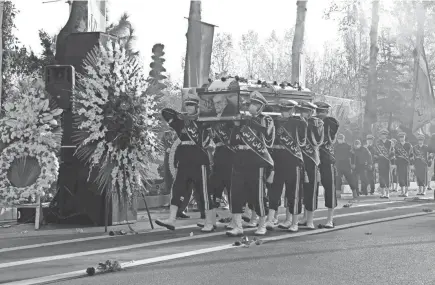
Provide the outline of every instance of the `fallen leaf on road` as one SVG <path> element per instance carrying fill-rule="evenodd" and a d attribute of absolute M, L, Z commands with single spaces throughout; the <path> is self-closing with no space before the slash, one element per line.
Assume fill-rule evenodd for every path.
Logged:
<path fill-rule="evenodd" d="M 349 203 L 342 206 L 345 208 L 348 208 L 352 206 L 352 203 Z"/>
<path fill-rule="evenodd" d="M 192 232 L 190 232 L 190 237 L 193 237 L 194 235 L 194 233 Z"/>
<path fill-rule="evenodd" d="M 433 210 L 428 208 L 421 209 L 423 210 L 421 211 L 425 212 L 429 213 L 427 212 L 433 212 Z"/>
<path fill-rule="evenodd" d="M 84 231 L 84 230 L 80 228 L 76 228 L 76 232 L 79 233 L 83 233 Z"/>
<path fill-rule="evenodd" d="M 372 235 L 372 233 L 370 232 L 366 232 L 365 235 Z"/>

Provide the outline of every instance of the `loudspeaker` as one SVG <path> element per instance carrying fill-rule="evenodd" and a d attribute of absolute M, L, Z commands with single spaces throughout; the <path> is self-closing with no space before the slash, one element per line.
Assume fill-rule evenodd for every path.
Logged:
<path fill-rule="evenodd" d="M 86 57 L 89 52 L 96 46 L 100 44 L 106 45 L 109 40 L 116 40 L 117 37 L 104 33 L 98 32 L 89 32 L 85 33 L 73 33 L 68 36 L 66 40 L 66 46 L 64 55 L 59 57 L 59 61 L 63 64 L 68 65 L 73 65 L 77 73 L 83 73 L 83 61 Z"/>

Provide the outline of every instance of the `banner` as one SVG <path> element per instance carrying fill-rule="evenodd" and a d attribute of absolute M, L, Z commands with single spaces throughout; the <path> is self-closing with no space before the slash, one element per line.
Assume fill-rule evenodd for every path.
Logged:
<path fill-rule="evenodd" d="M 106 32 L 106 0 L 88 0 L 88 32 Z"/>
<path fill-rule="evenodd" d="M 209 82 L 208 81 L 210 70 L 214 31 L 214 25 L 195 20 L 189 20 L 189 28 L 187 40 L 187 56 L 185 64 L 188 71 L 189 83 L 189 87 L 201 87 Z"/>
<path fill-rule="evenodd" d="M 414 98 L 414 111 L 412 129 L 412 133 L 430 122 L 432 118 L 432 111 L 435 105 L 434 95 L 430 78 L 428 65 L 426 59 L 424 48 L 420 43 L 420 46 L 416 48 L 417 54 L 417 62 L 415 66 L 416 80 L 415 84 L 416 88 Z"/>

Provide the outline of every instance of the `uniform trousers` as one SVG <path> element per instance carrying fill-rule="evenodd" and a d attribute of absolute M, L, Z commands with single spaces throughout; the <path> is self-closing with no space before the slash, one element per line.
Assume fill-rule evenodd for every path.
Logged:
<path fill-rule="evenodd" d="M 286 198 L 286 204 L 291 214 L 300 214 L 302 210 L 303 188 L 305 171 L 303 162 L 291 154 L 286 150 L 275 149 L 272 153 L 272 157 L 275 163 L 274 168 L 275 172 L 274 176 L 274 180 L 268 192 L 269 204 L 270 209 L 277 211 L 281 201 L 283 187 L 285 184 L 286 192 L 285 194 Z"/>
<path fill-rule="evenodd" d="M 373 169 L 367 169 L 366 173 L 367 177 L 367 184 L 370 185 L 370 193 L 372 193 L 373 194 L 375 190 L 375 186 L 376 174 L 374 167 L 371 168 Z"/>
<path fill-rule="evenodd" d="M 319 186 L 318 175 L 318 168 L 314 161 L 310 158 L 304 154 L 303 157 L 304 161 L 304 165 L 305 171 L 307 175 L 307 180 L 304 179 L 303 192 L 303 203 L 307 211 L 315 211 L 318 206 L 318 190 Z"/>
<path fill-rule="evenodd" d="M 379 158 L 378 166 L 379 172 L 379 179 L 380 187 L 383 188 L 389 188 L 390 186 L 390 161 L 384 158 Z"/>
<path fill-rule="evenodd" d="M 425 162 L 420 159 L 416 159 L 414 164 L 415 166 L 415 172 L 414 170 L 417 179 L 417 183 L 419 187 L 422 186 L 427 186 L 428 179 L 427 176 L 428 172 L 427 165 Z"/>
<path fill-rule="evenodd" d="M 352 174 L 351 164 L 338 164 L 337 167 L 336 187 L 336 190 L 341 190 L 342 184 L 342 177 L 344 176 L 350 187 L 353 191 L 356 187 L 357 183 L 354 179 L 354 177 Z"/>
<path fill-rule="evenodd" d="M 367 175 L 370 170 L 364 165 L 357 165 L 355 166 L 354 175 L 354 180 L 357 186 L 360 179 L 361 183 L 361 192 L 366 195 L 369 193 L 367 192 L 368 186 L 368 175 Z"/>
<path fill-rule="evenodd" d="M 397 172 L 398 182 L 400 187 L 409 187 L 409 164 L 406 160 L 398 158 L 396 161 L 397 168 Z"/>
<path fill-rule="evenodd" d="M 337 207 L 336 186 L 336 174 L 335 163 L 331 161 L 327 160 L 321 160 L 319 167 L 321 178 L 321 182 L 324 189 L 325 207 L 329 209 L 333 209 Z"/>
<path fill-rule="evenodd" d="M 231 177 L 232 173 L 232 157 L 234 153 L 224 146 L 217 147 L 215 152 L 213 161 L 214 161 L 213 169 L 208 182 L 209 187 L 210 191 L 213 196 L 213 201 L 214 207 L 220 207 L 217 203 L 217 199 L 221 199 L 225 188 L 227 188 L 229 200 L 230 198 Z M 231 204 L 230 200 L 229 202 L 230 206 Z"/>
<path fill-rule="evenodd" d="M 234 156 L 233 167 L 232 171 L 230 193 L 231 213 L 236 214 L 243 214 L 246 203 L 249 203 L 260 217 L 268 215 L 265 179 L 265 164 L 260 162 L 261 158 L 251 150 L 238 150 Z"/>
<path fill-rule="evenodd" d="M 204 205 L 204 210 L 210 210 L 212 205 L 211 200 L 211 196 L 208 190 L 207 184 L 208 168 L 206 165 L 194 164 L 190 164 L 189 161 L 180 161 L 174 182 L 173 181 L 172 190 L 171 205 L 174 205 L 178 207 L 182 207 L 185 200 L 191 197 L 192 184 L 197 192 L 200 199 L 200 204 Z"/>

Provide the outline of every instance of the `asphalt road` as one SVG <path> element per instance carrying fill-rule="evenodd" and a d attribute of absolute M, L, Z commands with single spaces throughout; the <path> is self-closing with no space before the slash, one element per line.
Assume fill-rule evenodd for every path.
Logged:
<path fill-rule="evenodd" d="M 151 281 L 144 284 L 220 284 L 228 283 L 221 278 L 230 278 L 235 274 L 234 280 L 239 280 L 237 284 L 245 284 L 243 280 L 251 280 L 251 284 L 280 284 L 295 273 L 302 282 L 310 270 L 309 266 L 313 265 L 320 278 L 329 269 L 316 265 L 321 261 L 330 264 L 332 271 L 339 276 L 338 281 L 344 278 L 334 265 L 328 261 L 328 256 L 345 255 L 340 246 L 344 243 L 346 248 L 364 251 L 355 247 L 367 239 L 382 245 L 388 240 L 378 239 L 376 235 L 352 234 L 356 229 L 298 237 L 280 242 L 272 242 L 253 247 L 227 250 L 193 257 L 186 257 L 178 261 L 167 261 L 163 264 L 145 267 L 132 267 L 127 271 L 69 281 L 61 284 L 99 284 L 101 280 L 107 284 L 142 284 L 146 278 L 141 273 L 146 272 Z M 84 272 L 87 267 L 94 266 L 109 259 L 121 262 L 130 262 L 134 260 L 152 259 L 175 254 L 183 255 L 187 252 L 232 244 L 237 239 L 226 237 L 222 225 L 214 234 L 201 234 L 197 228 L 180 229 L 174 232 L 168 231 L 153 232 L 144 234 L 111 237 L 99 235 L 98 239 L 90 240 L 73 241 L 62 244 L 46 245 L 39 245 L 32 248 L 18 248 L 16 247 L 55 241 L 53 237 L 47 240 L 43 237 L 19 238 L 9 242 L 0 240 L 0 283 L 6 284 L 10 282 L 76 271 Z M 435 204 L 431 202 L 402 202 L 385 203 L 336 209 L 335 222 L 338 226 L 370 220 L 423 212 L 426 208 L 435 210 Z M 411 239 L 404 234 L 414 233 L 420 240 L 429 236 L 428 231 L 432 231 L 432 241 L 435 233 L 434 222 L 429 230 L 420 222 L 413 223 L 412 219 L 403 220 L 407 232 L 399 231 L 389 226 L 397 222 L 382 223 L 374 226 L 389 234 Z M 201 279 L 209 275 L 195 274 L 191 272 L 207 272 L 204 266 L 216 268 L 215 272 L 205 281 Z M 394 271 L 408 271 L 412 262 L 407 261 L 401 266 L 393 266 Z M 325 223 L 326 211 L 316 212 L 317 223 Z M 268 233 L 268 237 L 277 237 L 290 233 L 277 230 Z M 367 269 L 364 264 L 357 266 L 353 264 L 351 270 Z M 259 274 L 276 277 L 264 280 Z M 246 236 L 252 236 L 253 231 L 247 231 Z M 387 262 L 384 267 L 390 271 L 390 266 Z M 435 284 L 435 283 L 405 283 L 408 284 Z M 341 261 L 344 265 L 350 262 L 346 259 Z M 286 268 L 291 268 L 286 278 Z M 173 274 L 168 273 L 168 269 L 174 269 Z M 38 284 L 21 282 L 16 284 Z M 268 263 L 277 265 L 268 267 Z M 319 251 L 319 255 L 311 253 Z M 364 283 L 347 283 L 351 284 L 366 284 Z M 58 239 L 63 241 L 66 236 Z M 289 252 L 288 244 L 292 245 Z M 282 268 L 281 263 L 287 265 Z M 307 232 L 301 229 L 300 233 Z M 178 276 L 182 281 L 177 281 Z M 383 234 L 378 235 L 385 238 Z"/>
<path fill-rule="evenodd" d="M 316 235 L 269 243 L 247 248 L 240 248 L 166 262 L 155 265 L 135 267 L 122 272 L 101 275 L 56 283 L 60 285 L 136 284 L 171 285 L 187 284 L 210 285 L 226 284 L 231 285 L 276 284 L 336 285 L 363 284 L 390 285 L 431 285 L 435 284 L 435 214 L 425 216 L 405 219 Z"/>

